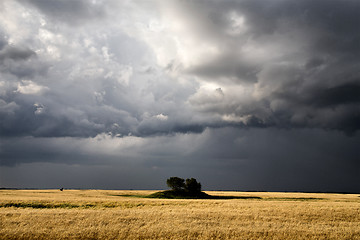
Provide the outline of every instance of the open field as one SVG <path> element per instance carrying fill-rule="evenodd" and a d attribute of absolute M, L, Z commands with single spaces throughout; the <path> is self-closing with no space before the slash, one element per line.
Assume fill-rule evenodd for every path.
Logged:
<path fill-rule="evenodd" d="M 162 199 L 140 198 L 156 191 L 65 190 L 61 192 L 57 190 L 0 190 L 0 239 L 146 239 L 360 239 L 360 194 L 271 193 L 249 192 L 205 192 L 211 195 L 239 197 L 232 199 L 212 199 L 202 200 L 180 199 Z"/>

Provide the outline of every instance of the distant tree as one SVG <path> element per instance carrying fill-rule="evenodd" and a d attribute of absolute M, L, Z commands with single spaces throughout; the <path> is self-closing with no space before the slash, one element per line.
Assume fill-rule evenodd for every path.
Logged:
<path fill-rule="evenodd" d="M 185 186 L 185 190 L 189 192 L 190 193 L 197 193 L 201 192 L 201 184 L 194 178 L 189 178 L 191 179 L 186 179 Z"/>
<path fill-rule="evenodd" d="M 184 179 L 177 177 L 169 177 L 171 178 L 167 179 L 167 186 L 171 188 L 176 191 L 183 190 L 185 186 Z"/>
<path fill-rule="evenodd" d="M 186 179 L 186 181 L 184 181 L 184 179 L 177 177 L 169 177 L 171 178 L 167 179 L 167 185 L 174 191 L 181 191 L 186 192 L 192 195 L 195 194 L 200 193 L 201 191 L 201 184 L 194 178 Z"/>

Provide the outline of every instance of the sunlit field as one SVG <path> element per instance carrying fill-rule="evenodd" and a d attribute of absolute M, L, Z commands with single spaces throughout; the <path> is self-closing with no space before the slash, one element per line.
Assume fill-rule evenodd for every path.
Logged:
<path fill-rule="evenodd" d="M 56 190 L 0 190 L 0 239 L 360 239 L 360 194 L 269 193 L 257 192 L 223 192 L 207 191 L 210 195 L 227 197 L 229 199 L 209 199 L 203 200 L 181 199 L 156 199 L 143 197 L 156 191 L 67 190 L 62 191 Z"/>

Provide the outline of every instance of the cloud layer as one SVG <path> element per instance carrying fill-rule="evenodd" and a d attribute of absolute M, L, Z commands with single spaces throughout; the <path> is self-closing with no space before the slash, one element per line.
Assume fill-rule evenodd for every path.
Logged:
<path fill-rule="evenodd" d="M 30 0 L 17 2 L 5 1 L 1 20 L 0 68 L 1 72 L 1 134 L 9 136 L 23 136 L 54 137 L 63 136 L 92 137 L 102 133 L 110 133 L 115 136 L 132 134 L 139 136 L 180 132 L 201 132 L 207 127 L 238 126 L 260 127 L 275 126 L 281 128 L 308 128 L 335 129 L 351 133 L 359 129 L 360 86 L 358 69 L 359 55 L 357 24 L 360 20 L 356 1 L 337 2 L 289 1 L 227 1 L 221 4 L 214 1 L 204 2 L 177 1 L 146 3 L 86 1 L 50 1 Z M 147 11 L 138 10 L 151 5 Z"/>
<path fill-rule="evenodd" d="M 126 159 L 146 159 L 151 162 L 158 157 L 159 165 L 175 167 L 180 160 L 161 161 L 162 154 L 169 158 L 191 150 L 185 161 L 193 160 L 199 165 L 203 158 L 210 158 L 208 164 L 216 169 L 216 155 L 226 163 L 227 156 L 231 156 L 227 166 L 240 164 L 245 157 L 253 164 L 257 163 L 257 142 L 263 138 L 272 141 L 268 134 L 280 135 L 294 144 L 298 142 L 296 134 L 304 131 L 318 142 L 330 138 L 339 145 L 336 161 L 347 161 L 352 166 L 358 165 L 353 156 L 357 154 L 353 142 L 358 138 L 360 123 L 360 53 L 358 24 L 360 20 L 360 3 L 354 0 L 344 1 L 281 1 L 248 0 L 224 1 L 126 1 L 104 0 L 85 1 L 33 0 L 17 1 L 5 0 L 0 3 L 0 139 L 0 158 L 2 166 L 15 166 L 22 163 L 47 162 L 54 164 L 98 164 L 100 159 L 111 162 L 124 151 L 130 154 Z M 317 159 L 326 156 L 311 150 L 309 155 L 298 150 L 300 158 L 318 161 L 316 170 L 327 163 Z M 109 147 L 129 141 L 147 142 L 138 146 L 120 151 Z M 283 168 L 292 167 L 285 162 L 290 153 L 274 146 Z M 107 138 L 106 144 L 100 144 L 96 153 L 84 147 L 85 143 L 95 147 L 99 138 Z M 237 141 L 232 131 L 245 137 L 239 146 L 228 142 L 227 138 Z M 154 159 L 145 158 L 148 152 L 139 150 L 148 144 L 155 153 Z M 198 146 L 195 142 L 210 134 L 203 143 L 206 148 Z M 268 166 L 265 160 L 259 160 L 259 165 Z M 264 142 L 258 149 L 267 148 Z M 171 149 L 168 155 L 164 145 Z M 117 152 L 115 157 L 107 152 Z M 267 161 L 275 164 L 275 158 Z M 247 147 L 246 139 L 252 143 Z M 123 166 L 131 166 L 130 161 Z"/>
<path fill-rule="evenodd" d="M 2 150 L 0 156 L 2 167 L 0 182 L 6 187 L 37 187 L 52 188 L 62 186 L 66 188 L 146 189 L 166 189 L 165 180 L 171 176 L 194 177 L 200 181 L 205 189 L 233 190 L 282 191 L 313 191 L 358 192 L 360 188 L 359 181 L 360 162 L 358 160 L 358 150 L 359 136 L 348 137 L 340 132 L 304 129 L 290 130 L 281 130 L 273 128 L 244 130 L 246 129 L 222 128 L 220 129 L 208 129 L 200 134 L 177 134 L 173 136 L 161 136 L 144 138 L 131 136 L 120 138 L 113 138 L 105 134 L 92 138 L 31 138 L 9 139 L 1 143 Z"/>

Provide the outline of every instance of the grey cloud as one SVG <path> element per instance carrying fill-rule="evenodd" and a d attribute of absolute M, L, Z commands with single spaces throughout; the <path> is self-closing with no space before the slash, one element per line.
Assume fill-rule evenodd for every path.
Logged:
<path fill-rule="evenodd" d="M 13 75 L 17 78 L 30 78 L 36 75 L 44 75 L 49 67 L 47 63 L 38 58 L 37 53 L 32 49 L 26 43 L 22 44 L 9 44 L 8 39 L 2 38 L 4 39 L 0 39 L 0 71 L 3 77 L 1 78 L 4 80 L 13 78 L 13 76 L 9 77 L 8 74 Z"/>
<path fill-rule="evenodd" d="M 93 2 L 84 0 L 69 1 L 63 0 L 58 1 L 56 0 L 27 0 L 20 3 L 26 2 L 36 7 L 49 18 L 72 25 L 76 25 L 84 22 L 85 21 L 90 21 L 104 17 L 106 13 L 105 9 L 103 4 Z"/>
<path fill-rule="evenodd" d="M 192 133 L 200 133 L 204 131 L 204 130 L 207 126 L 203 123 L 197 123 L 199 124 L 193 123 L 184 123 L 174 122 L 169 124 L 157 123 L 149 123 L 151 124 L 144 122 L 146 123 L 141 123 L 135 134 L 139 136 L 143 136 L 166 135 L 173 135 L 177 133 L 181 133 L 185 134 Z"/>
<path fill-rule="evenodd" d="M 256 75 L 260 69 L 258 65 L 241 58 L 241 56 L 234 56 L 234 53 L 224 53 L 223 56 L 217 58 L 213 60 L 205 65 L 197 66 L 192 67 L 186 70 L 187 72 L 206 77 L 208 77 L 211 79 L 217 79 L 214 81 L 225 81 L 240 81 L 246 84 L 247 82 L 253 83 L 257 81 Z"/>
<path fill-rule="evenodd" d="M 4 47 L 5 45 L 6 47 L 7 43 L 5 40 L 1 39 L 0 40 L 0 49 L 1 51 Z"/>
<path fill-rule="evenodd" d="M 0 50 L 2 50 L 8 43 L 5 37 L 4 31 L 0 28 Z"/>
<path fill-rule="evenodd" d="M 15 110 L 19 107 L 15 102 L 10 102 L 8 103 L 1 99 L 0 100 L 0 116 L 5 113 L 6 114 L 14 114 Z"/>
<path fill-rule="evenodd" d="M 12 99 L 17 104 L 17 108 L 11 113 L 3 113 L 2 120 L 0 126 L 0 131 L 3 136 L 24 136 L 47 137 L 61 137 L 65 136 L 80 137 L 92 137 L 104 132 L 112 132 L 114 135 L 119 134 L 126 135 L 130 133 L 133 126 L 138 121 L 128 112 L 104 105 L 96 106 L 91 106 L 94 102 L 89 99 L 89 103 L 84 104 L 80 102 L 86 100 L 86 96 L 87 92 L 82 91 L 78 91 L 78 94 L 83 94 L 85 97 L 81 97 L 77 99 L 72 97 L 68 102 L 56 103 L 57 95 L 50 91 L 44 95 L 25 95 L 17 92 Z M 118 127 L 113 127 L 116 123 Z M 39 105 L 42 108 L 39 110 Z"/>
<path fill-rule="evenodd" d="M 8 45 L 7 46 L 2 48 L 0 51 L 0 62 L 2 62 L 6 60 L 6 59 L 10 59 L 16 61 L 20 60 L 24 60 L 28 59 L 33 56 L 36 56 L 36 53 L 32 50 L 28 48 L 20 47 L 16 47 Z"/>
<path fill-rule="evenodd" d="M 190 122 L 186 117 L 189 113 L 183 105 L 182 98 L 193 92 L 192 88 L 179 88 L 175 91 L 172 90 L 174 85 L 167 82 L 138 82 L 144 85 L 139 89 L 132 86 L 135 81 L 128 86 L 123 86 L 117 79 L 109 78 L 91 78 L 85 79 L 81 78 L 77 79 L 78 84 L 66 85 L 67 80 L 58 82 L 44 81 L 32 82 L 30 83 L 44 91 L 28 89 L 29 93 L 17 90 L 23 83 L 15 78 L 13 84 L 8 83 L 4 93 L 4 108 L 8 109 L 9 103 L 14 103 L 18 107 L 11 112 L 1 112 L 0 133 L 5 136 L 62 137 L 66 136 L 77 137 L 93 137 L 101 133 L 109 133 L 114 136 L 126 136 L 130 134 L 138 136 L 165 134 L 171 134 L 175 132 L 182 132 L 201 131 L 204 127 L 201 122 Z M 169 120 L 159 120 L 154 117 L 163 113 L 172 114 Z M 150 111 L 150 121 L 143 117 L 144 111 Z M 49 73 L 43 78 L 56 79 L 56 77 Z M 176 112 L 181 109 L 185 111 L 175 117 Z M 30 88 L 32 85 L 24 86 Z"/>

